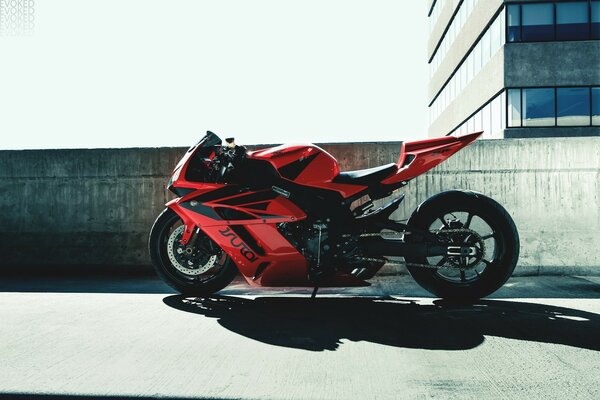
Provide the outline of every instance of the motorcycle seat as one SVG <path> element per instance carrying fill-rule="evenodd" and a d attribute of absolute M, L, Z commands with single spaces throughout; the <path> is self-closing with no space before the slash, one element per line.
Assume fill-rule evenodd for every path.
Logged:
<path fill-rule="evenodd" d="M 333 182 L 358 185 L 369 186 L 379 184 L 381 180 L 395 172 L 397 168 L 395 163 L 391 163 L 384 165 L 367 169 L 350 171 L 340 172 L 333 180 Z"/>

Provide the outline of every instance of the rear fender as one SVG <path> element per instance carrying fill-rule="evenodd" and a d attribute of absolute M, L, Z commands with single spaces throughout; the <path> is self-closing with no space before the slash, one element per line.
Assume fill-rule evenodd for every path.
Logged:
<path fill-rule="evenodd" d="M 413 221 L 421 211 L 428 208 L 433 207 L 441 201 L 445 201 L 458 198 L 459 199 L 473 198 L 476 199 L 484 195 L 478 192 L 469 190 L 464 190 L 456 189 L 442 192 L 432 196 L 419 204 L 417 208 L 413 212 L 408 220 L 407 224 L 410 225 L 412 219 Z"/>

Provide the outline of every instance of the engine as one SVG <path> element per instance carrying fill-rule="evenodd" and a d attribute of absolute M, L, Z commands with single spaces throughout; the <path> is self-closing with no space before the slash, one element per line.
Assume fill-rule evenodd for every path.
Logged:
<path fill-rule="evenodd" d="M 323 266 L 333 266 L 335 269 L 351 271 L 355 269 L 361 262 L 360 258 L 362 255 L 358 242 L 358 237 L 349 233 L 345 233 L 341 232 L 338 226 L 315 221 L 314 223 L 304 222 L 296 223 L 292 224 L 286 223 L 278 225 L 279 230 L 296 249 L 305 256 L 309 263 L 309 267 L 316 268 Z"/>

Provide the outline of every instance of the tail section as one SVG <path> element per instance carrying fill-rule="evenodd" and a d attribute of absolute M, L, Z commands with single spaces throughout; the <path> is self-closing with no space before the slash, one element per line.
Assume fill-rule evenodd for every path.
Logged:
<path fill-rule="evenodd" d="M 477 139 L 484 132 L 478 132 L 457 137 L 453 136 L 448 136 L 418 141 L 403 143 L 398 163 L 398 172 L 382 181 L 383 184 L 395 184 L 412 179 L 428 171 Z"/>

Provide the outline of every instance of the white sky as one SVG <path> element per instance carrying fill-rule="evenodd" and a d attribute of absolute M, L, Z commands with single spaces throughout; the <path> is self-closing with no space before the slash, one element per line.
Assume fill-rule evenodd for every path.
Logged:
<path fill-rule="evenodd" d="M 338 142 L 404 140 L 425 137 L 428 122 L 426 99 L 427 73 L 426 54 L 427 22 L 425 1 L 385 0 L 170 0 L 35 0 L 35 33 L 29 37 L 0 37 L 0 149 L 111 147 L 188 146 L 209 129 L 223 137 L 235 135 L 238 144 L 296 142 Z"/>

